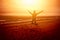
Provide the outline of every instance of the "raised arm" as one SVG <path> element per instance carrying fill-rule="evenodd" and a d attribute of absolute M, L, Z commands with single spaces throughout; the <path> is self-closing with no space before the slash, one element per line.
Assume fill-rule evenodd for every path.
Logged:
<path fill-rule="evenodd" d="M 28 9 L 28 11 L 32 16 L 32 14 Z"/>
<path fill-rule="evenodd" d="M 39 12 L 38 11 L 37 15 L 43 12 L 43 10 Z"/>

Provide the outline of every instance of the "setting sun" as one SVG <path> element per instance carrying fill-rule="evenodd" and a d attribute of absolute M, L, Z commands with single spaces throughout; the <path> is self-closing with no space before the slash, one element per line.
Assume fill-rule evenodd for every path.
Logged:
<path fill-rule="evenodd" d="M 36 3 L 36 1 L 34 0 L 22 0 L 23 3 L 27 5 L 31 5 Z"/>
<path fill-rule="evenodd" d="M 37 10 L 41 9 L 41 7 L 43 7 L 44 2 L 43 4 L 42 0 L 16 0 L 13 2 L 17 4 L 14 4 L 18 6 L 16 7 L 21 7 L 22 5 L 23 9 Z M 41 2 L 40 3 L 40 1 L 41 1 Z"/>

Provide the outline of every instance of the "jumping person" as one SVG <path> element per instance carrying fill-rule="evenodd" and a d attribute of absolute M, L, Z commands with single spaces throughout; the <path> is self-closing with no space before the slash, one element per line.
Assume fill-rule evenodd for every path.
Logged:
<path fill-rule="evenodd" d="M 41 11 L 37 13 L 35 12 L 37 11 L 33 11 L 33 13 L 28 10 L 28 11 L 32 16 L 32 24 L 36 24 L 36 16 L 42 12 L 44 11 Z"/>

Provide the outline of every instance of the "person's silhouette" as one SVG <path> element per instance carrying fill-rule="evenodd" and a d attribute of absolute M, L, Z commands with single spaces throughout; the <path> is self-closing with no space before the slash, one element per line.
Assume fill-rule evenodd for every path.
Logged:
<path fill-rule="evenodd" d="M 41 11 L 37 13 L 35 12 L 37 11 L 33 11 L 33 13 L 28 10 L 28 11 L 32 16 L 32 24 L 36 24 L 36 16 L 42 12 L 44 11 Z"/>

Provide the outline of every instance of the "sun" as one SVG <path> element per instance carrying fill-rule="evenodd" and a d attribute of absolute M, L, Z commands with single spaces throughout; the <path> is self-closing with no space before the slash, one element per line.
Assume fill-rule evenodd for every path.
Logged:
<path fill-rule="evenodd" d="M 48 3 L 44 0 L 14 0 L 14 5 L 16 6 L 13 6 L 19 9 L 17 10 L 27 10 L 25 9 L 33 11 L 34 10 L 44 10 L 46 8 L 44 8 L 46 5 Z"/>
<path fill-rule="evenodd" d="M 22 3 L 26 5 L 34 5 L 36 2 L 36 0 L 22 0 Z"/>
<path fill-rule="evenodd" d="M 21 7 L 24 9 L 36 10 L 37 10 L 41 7 L 40 4 L 41 2 L 38 0 L 15 0 L 15 2 L 18 8 Z"/>
<path fill-rule="evenodd" d="M 37 0 L 22 0 L 22 4 L 24 7 L 24 9 L 36 10 L 39 9 L 39 1 Z"/>

